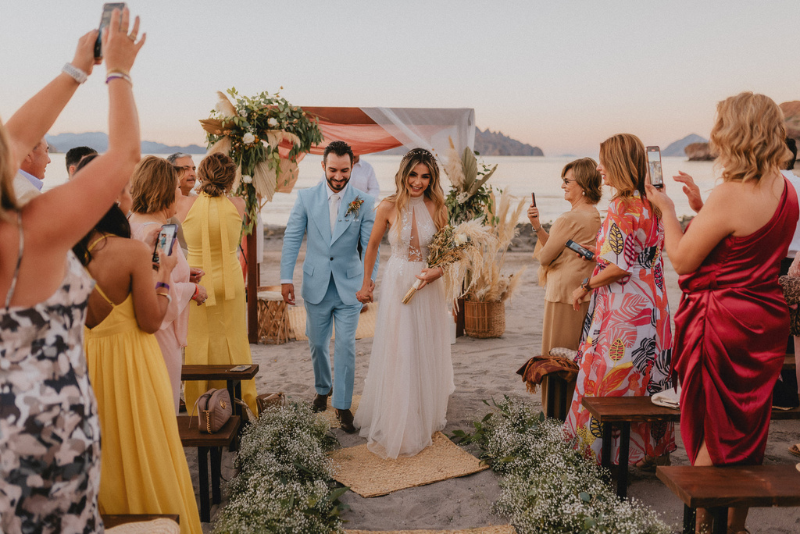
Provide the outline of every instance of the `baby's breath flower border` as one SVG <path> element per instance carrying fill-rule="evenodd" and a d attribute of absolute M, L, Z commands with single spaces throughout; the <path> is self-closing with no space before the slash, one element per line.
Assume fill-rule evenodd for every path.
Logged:
<path fill-rule="evenodd" d="M 519 534 L 538 533 L 571 533 L 668 534 L 673 530 L 659 519 L 655 511 L 638 501 L 619 499 L 603 480 L 609 474 L 595 462 L 579 453 L 574 447 L 574 443 L 565 439 L 561 422 L 547 418 L 529 402 L 505 396 L 503 401 L 494 404 L 495 410 L 474 423 L 475 433 L 456 430 L 452 437 L 463 444 L 474 443 L 480 447 L 482 460 L 486 461 L 501 477 L 502 494 L 494 506 L 497 512 L 509 518 Z"/>
<path fill-rule="evenodd" d="M 334 486 L 332 462 L 326 453 L 339 444 L 329 431 L 329 422 L 315 414 L 308 403 L 294 404 L 269 408 L 244 432 L 235 465 L 240 472 L 226 485 L 230 501 L 220 513 L 213 532 L 217 534 L 237 533 L 268 533 L 283 534 L 296 533 L 319 534 L 344 533 L 339 515 L 348 507 L 338 500 L 350 488 Z"/>

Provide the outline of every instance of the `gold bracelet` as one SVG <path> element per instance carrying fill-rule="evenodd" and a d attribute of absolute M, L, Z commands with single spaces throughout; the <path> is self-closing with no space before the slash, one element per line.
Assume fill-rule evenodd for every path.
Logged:
<path fill-rule="evenodd" d="M 107 71 L 107 76 L 111 74 L 122 74 L 126 76 L 130 76 L 130 72 L 126 70 L 122 69 L 113 69 Z"/>

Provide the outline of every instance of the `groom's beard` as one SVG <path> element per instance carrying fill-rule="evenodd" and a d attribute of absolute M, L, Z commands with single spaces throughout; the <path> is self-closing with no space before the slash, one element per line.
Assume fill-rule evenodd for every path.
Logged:
<path fill-rule="evenodd" d="M 342 180 L 336 180 L 329 178 L 326 174 L 326 180 L 331 190 L 337 193 L 342 191 L 349 182 L 350 176 Z"/>

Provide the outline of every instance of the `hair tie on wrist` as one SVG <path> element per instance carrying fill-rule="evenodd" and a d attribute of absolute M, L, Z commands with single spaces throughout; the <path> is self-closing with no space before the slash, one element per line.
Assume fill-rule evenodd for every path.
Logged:
<path fill-rule="evenodd" d="M 155 288 L 157 290 L 162 287 L 169 291 L 170 287 L 169 284 L 168 284 L 161 282 L 157 282 Z"/>

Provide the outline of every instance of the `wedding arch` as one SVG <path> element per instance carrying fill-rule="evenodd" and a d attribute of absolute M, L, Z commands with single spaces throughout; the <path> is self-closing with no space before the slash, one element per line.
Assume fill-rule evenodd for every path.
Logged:
<path fill-rule="evenodd" d="M 362 155 L 385 151 L 403 146 L 409 149 L 419 147 L 431 150 L 444 164 L 450 147 L 450 138 L 460 154 L 466 148 L 474 149 L 475 129 L 475 113 L 473 108 L 401 108 L 379 107 L 301 107 L 302 110 L 316 118 L 324 139 L 310 148 L 309 152 L 313 154 L 323 154 L 325 148 L 331 141 L 340 140 L 347 142 L 357 154 Z M 247 286 L 248 295 L 257 295 L 259 266 L 257 252 L 257 231 L 247 236 L 247 263 L 248 267 Z M 257 298 L 248 298 L 248 333 L 250 343 L 258 343 Z M 276 192 L 291 192 L 294 182 L 288 187 L 278 188 Z M 304 155 L 299 154 L 298 162 Z"/>

